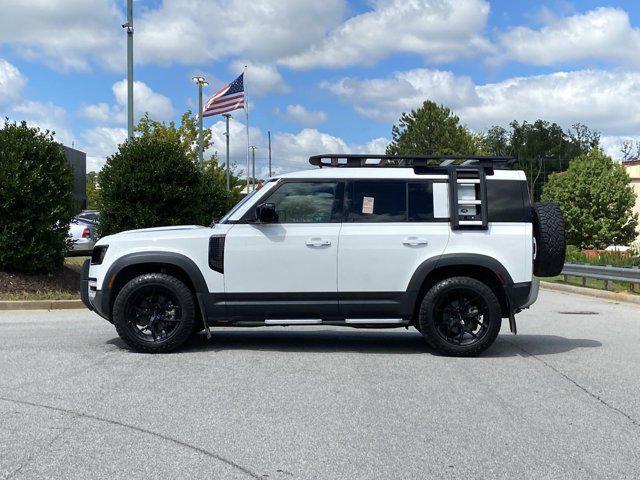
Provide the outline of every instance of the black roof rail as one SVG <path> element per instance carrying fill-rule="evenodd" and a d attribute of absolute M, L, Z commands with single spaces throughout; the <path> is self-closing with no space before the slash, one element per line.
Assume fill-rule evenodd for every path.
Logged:
<path fill-rule="evenodd" d="M 393 167 L 397 168 L 430 167 L 438 168 L 449 167 L 479 166 L 490 169 L 508 164 L 515 161 L 514 157 L 465 155 L 435 155 L 431 156 L 409 155 L 386 155 L 364 154 L 324 154 L 311 156 L 309 160 L 310 164 L 318 167 L 369 168 Z"/>

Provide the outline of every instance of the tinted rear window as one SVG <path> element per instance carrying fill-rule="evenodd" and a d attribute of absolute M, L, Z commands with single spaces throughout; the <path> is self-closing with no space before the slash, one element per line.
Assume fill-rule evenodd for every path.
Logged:
<path fill-rule="evenodd" d="M 406 182 L 392 182 L 354 181 L 350 185 L 347 221 L 352 222 L 374 223 L 383 222 L 402 222 L 407 220 L 407 205 Z"/>
<path fill-rule="evenodd" d="M 434 221 L 433 187 L 433 182 L 422 182 L 416 183 L 410 182 L 408 185 L 408 199 L 409 203 L 408 212 L 408 220 L 411 222 L 423 222 Z"/>
<path fill-rule="evenodd" d="M 487 188 L 488 218 L 489 222 L 531 222 L 530 204 L 528 195 L 526 182 L 521 181 L 501 180 L 488 180 L 486 184 Z"/>

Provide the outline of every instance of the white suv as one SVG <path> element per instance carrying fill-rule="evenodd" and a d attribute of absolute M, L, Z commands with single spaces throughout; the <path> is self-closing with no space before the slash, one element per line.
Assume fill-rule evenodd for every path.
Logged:
<path fill-rule="evenodd" d="M 276 176 L 244 199 L 214 226 L 178 226 L 127 231 L 100 239 L 84 268 L 81 291 L 84 304 L 114 324 L 123 341 L 138 351 L 164 352 L 179 348 L 192 333 L 224 326 L 331 325 L 366 328 L 416 327 L 435 350 L 450 355 L 475 355 L 490 346 L 499 334 L 502 318 L 509 318 L 511 329 L 515 334 L 514 314 L 536 301 L 538 285 L 534 275 L 558 275 L 564 262 L 564 227 L 559 207 L 548 203 L 530 205 L 524 172 L 505 169 L 506 159 L 479 157 L 402 157 L 378 155 L 326 155 L 310 157 L 311 164 L 321 168 Z"/>

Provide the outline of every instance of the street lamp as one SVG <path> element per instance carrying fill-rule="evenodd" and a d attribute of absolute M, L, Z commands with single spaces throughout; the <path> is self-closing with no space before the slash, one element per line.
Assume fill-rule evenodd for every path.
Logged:
<path fill-rule="evenodd" d="M 133 0 L 127 0 L 127 22 L 121 26 L 127 31 L 127 122 L 128 140 L 131 141 L 133 137 L 134 122 L 133 117 L 133 35 L 134 31 L 133 24 Z"/>
<path fill-rule="evenodd" d="M 199 107 L 198 114 L 198 158 L 199 164 L 202 169 L 203 166 L 203 115 L 202 94 L 202 90 L 203 86 L 209 86 L 204 77 L 199 76 L 195 76 L 191 78 L 193 82 L 198 84 L 198 103 Z"/>

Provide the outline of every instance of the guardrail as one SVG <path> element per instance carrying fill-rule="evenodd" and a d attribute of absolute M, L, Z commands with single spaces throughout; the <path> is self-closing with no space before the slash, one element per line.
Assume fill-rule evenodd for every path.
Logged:
<path fill-rule="evenodd" d="M 635 291 L 635 285 L 640 283 L 640 267 L 619 267 L 581 264 L 565 263 L 564 267 L 561 273 L 566 283 L 568 275 L 582 278 L 582 285 L 586 287 L 586 278 L 598 279 L 603 281 L 605 290 L 609 290 L 609 282 L 613 281 L 617 282 L 628 283 L 630 291 Z"/>

